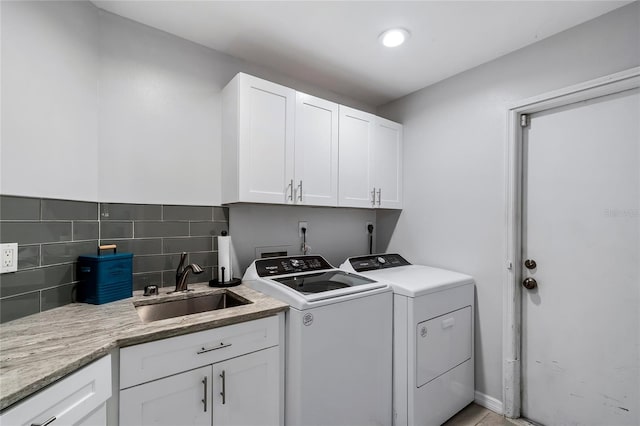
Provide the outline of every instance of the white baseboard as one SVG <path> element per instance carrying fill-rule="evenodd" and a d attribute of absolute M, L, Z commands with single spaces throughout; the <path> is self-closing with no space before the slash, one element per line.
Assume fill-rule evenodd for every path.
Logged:
<path fill-rule="evenodd" d="M 504 414 L 502 401 L 487 395 L 478 391 L 475 391 L 475 403 L 501 415 Z"/>

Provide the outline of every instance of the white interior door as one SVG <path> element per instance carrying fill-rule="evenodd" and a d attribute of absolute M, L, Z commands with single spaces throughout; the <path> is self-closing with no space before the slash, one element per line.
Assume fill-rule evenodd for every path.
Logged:
<path fill-rule="evenodd" d="M 533 114 L 529 125 L 523 132 L 523 259 L 536 260 L 536 268 L 523 267 L 523 278 L 536 279 L 537 287 L 532 290 L 522 289 L 522 415 L 535 422 L 547 425 L 571 424 L 590 425 L 640 425 L 640 372 L 639 368 L 640 320 L 640 93 L 635 89 Z"/>

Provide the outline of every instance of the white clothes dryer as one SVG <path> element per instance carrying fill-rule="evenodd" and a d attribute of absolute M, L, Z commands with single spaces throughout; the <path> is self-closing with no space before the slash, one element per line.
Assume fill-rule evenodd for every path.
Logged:
<path fill-rule="evenodd" d="M 341 265 L 341 269 L 363 275 L 380 282 L 387 282 L 393 289 L 393 420 L 395 426 L 427 426 L 440 425 L 474 400 L 474 279 L 470 276 L 438 268 L 411 264 L 398 254 L 377 254 L 349 258 Z"/>

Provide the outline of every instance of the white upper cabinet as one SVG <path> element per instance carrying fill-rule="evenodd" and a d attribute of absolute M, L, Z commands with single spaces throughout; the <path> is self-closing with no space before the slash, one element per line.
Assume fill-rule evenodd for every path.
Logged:
<path fill-rule="evenodd" d="M 374 198 L 371 170 L 373 135 L 375 127 L 375 115 L 340 105 L 339 111 L 339 205 L 349 207 L 374 207 Z"/>
<path fill-rule="evenodd" d="M 373 177 L 372 182 L 376 192 L 376 207 L 381 208 L 398 209 L 402 209 L 402 197 L 403 181 L 402 176 L 403 170 L 402 166 L 403 144 L 403 130 L 402 125 L 379 117 L 376 117 L 372 148 L 371 153 L 372 161 L 371 173 Z"/>
<path fill-rule="evenodd" d="M 338 104 L 299 92 L 296 95 L 295 140 L 295 163 L 294 168 L 295 204 L 323 206 L 336 206 L 338 190 Z"/>
<path fill-rule="evenodd" d="M 222 203 L 246 202 L 320 206 L 334 206 L 402 209 L 402 126 L 369 113 L 353 109 L 248 75 L 240 73 L 223 89 L 222 127 Z"/>
<path fill-rule="evenodd" d="M 293 191 L 295 90 L 244 74 L 240 73 L 223 89 L 222 150 L 222 203 L 236 202 L 293 203 Z"/>
<path fill-rule="evenodd" d="M 346 107 L 340 105 L 339 138 L 339 205 L 347 207 L 360 207 L 402 209 L 402 125 L 361 111 Z"/>

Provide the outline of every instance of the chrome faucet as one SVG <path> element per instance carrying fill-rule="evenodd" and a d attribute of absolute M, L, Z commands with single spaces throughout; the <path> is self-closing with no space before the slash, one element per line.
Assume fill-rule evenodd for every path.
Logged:
<path fill-rule="evenodd" d="M 203 269 L 197 264 L 193 263 L 183 267 L 186 260 L 187 254 L 186 252 L 182 252 L 180 262 L 176 271 L 176 283 L 175 292 L 184 291 L 188 291 L 188 285 L 186 279 L 190 271 L 194 274 L 199 274 L 203 272 Z"/>

